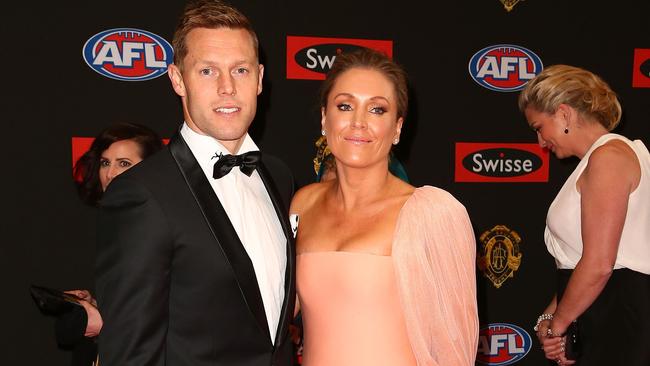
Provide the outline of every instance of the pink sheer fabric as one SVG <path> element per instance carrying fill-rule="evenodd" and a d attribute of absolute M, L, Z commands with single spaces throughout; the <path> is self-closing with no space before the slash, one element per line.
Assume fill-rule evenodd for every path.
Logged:
<path fill-rule="evenodd" d="M 397 221 L 392 253 L 398 284 L 398 290 L 404 313 L 409 338 L 413 352 L 420 366 L 467 366 L 474 365 L 478 342 L 478 319 L 476 298 L 475 259 L 476 252 L 475 239 L 470 220 L 464 206 L 446 191 L 430 186 L 425 186 L 417 189 L 404 205 Z"/>

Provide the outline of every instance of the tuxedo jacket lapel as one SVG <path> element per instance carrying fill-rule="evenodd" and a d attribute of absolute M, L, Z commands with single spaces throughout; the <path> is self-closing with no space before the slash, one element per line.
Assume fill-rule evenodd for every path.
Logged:
<path fill-rule="evenodd" d="M 212 188 L 203 171 L 186 143 L 178 133 L 169 141 L 169 149 L 198 205 L 216 241 L 230 264 L 245 300 L 260 328 L 270 342 L 271 338 L 261 295 L 253 266 L 238 236 L 218 198 Z"/>
<path fill-rule="evenodd" d="M 293 295 L 295 297 L 295 292 L 291 290 L 294 286 L 295 279 L 293 275 L 293 269 L 295 265 L 295 259 L 293 241 L 293 235 L 288 216 L 288 212 L 274 183 L 269 172 L 264 163 L 264 158 L 262 158 L 261 163 L 258 165 L 257 170 L 265 186 L 270 197 L 286 238 L 286 249 L 287 261 L 285 273 L 285 288 L 284 299 L 276 334 L 274 336 L 276 348 L 280 341 L 280 335 L 285 334 L 286 330 L 289 325 L 287 319 L 287 312 L 294 310 L 287 307 L 294 301 L 289 301 Z"/>

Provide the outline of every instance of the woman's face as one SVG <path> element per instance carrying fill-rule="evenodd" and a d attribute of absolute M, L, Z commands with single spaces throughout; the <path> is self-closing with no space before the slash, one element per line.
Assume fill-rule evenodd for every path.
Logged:
<path fill-rule="evenodd" d="M 393 141 L 399 138 L 403 118 L 397 119 L 397 99 L 393 83 L 380 72 L 372 69 L 360 68 L 352 68 L 339 75 L 328 96 L 327 107 L 322 109 L 322 127 L 326 132 L 328 145 L 338 164 L 354 167 L 365 167 L 380 163 L 386 163 Z"/>
<path fill-rule="evenodd" d="M 559 158 L 565 158 L 572 155 L 568 145 L 570 141 L 567 137 L 567 134 L 564 132 L 566 128 L 570 128 L 568 122 L 568 113 L 570 113 L 565 107 L 559 108 L 555 113 L 551 114 L 538 111 L 528 106 L 524 112 L 529 125 L 537 133 L 538 142 L 541 147 L 546 148 L 555 154 Z"/>
<path fill-rule="evenodd" d="M 122 140 L 112 143 L 109 148 L 102 152 L 100 160 L 99 175 L 102 191 L 105 191 L 112 179 L 130 168 L 134 165 L 142 161 L 140 148 L 137 142 L 130 140 Z"/>

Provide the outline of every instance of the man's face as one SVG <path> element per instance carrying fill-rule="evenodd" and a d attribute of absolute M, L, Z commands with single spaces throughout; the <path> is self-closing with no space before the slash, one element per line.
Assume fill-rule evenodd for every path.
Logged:
<path fill-rule="evenodd" d="M 174 89 L 182 100 L 185 121 L 195 132 L 215 138 L 232 153 L 236 153 L 256 113 L 257 97 L 262 91 L 263 66 L 259 64 L 251 35 L 244 29 L 220 28 L 216 29 L 196 28 L 189 32 L 186 38 L 187 54 L 182 62 L 183 68 L 182 73 L 177 65 L 170 65 L 169 74 Z"/>

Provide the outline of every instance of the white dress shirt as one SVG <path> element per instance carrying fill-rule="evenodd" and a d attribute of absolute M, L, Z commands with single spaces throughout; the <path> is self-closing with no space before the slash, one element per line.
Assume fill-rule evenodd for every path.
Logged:
<path fill-rule="evenodd" d="M 284 298 L 284 287 L 286 263 L 286 238 L 269 195 L 256 169 L 249 177 L 242 173 L 238 167 L 234 167 L 229 173 L 219 179 L 213 179 L 213 167 L 220 154 L 226 155 L 231 153 L 213 137 L 199 134 L 184 123 L 180 132 L 202 169 L 227 214 L 253 265 L 262 298 L 272 342 L 274 342 Z M 247 133 L 237 154 L 260 150 Z"/>

